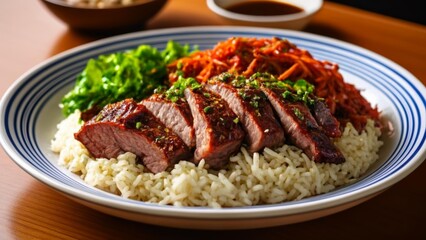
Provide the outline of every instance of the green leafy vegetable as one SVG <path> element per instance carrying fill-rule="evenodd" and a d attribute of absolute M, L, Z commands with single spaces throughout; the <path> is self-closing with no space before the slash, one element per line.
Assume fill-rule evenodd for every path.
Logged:
<path fill-rule="evenodd" d="M 181 45 L 173 41 L 169 41 L 165 49 L 161 51 L 149 45 L 141 45 L 135 49 L 132 49 L 127 51 L 101 55 L 96 59 L 90 59 L 85 68 L 78 76 L 74 88 L 64 96 L 61 102 L 63 113 L 67 116 L 77 110 L 84 111 L 96 107 L 103 107 L 104 105 L 122 100 L 126 98 L 133 98 L 138 101 L 150 95 L 157 87 L 168 84 L 167 75 L 167 64 L 181 57 L 189 55 L 191 48 L 187 45 Z"/>

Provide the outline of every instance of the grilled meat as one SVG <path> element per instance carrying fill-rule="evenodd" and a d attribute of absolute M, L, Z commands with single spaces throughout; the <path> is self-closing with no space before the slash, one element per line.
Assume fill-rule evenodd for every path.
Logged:
<path fill-rule="evenodd" d="M 132 152 L 142 159 L 145 166 L 151 171 L 155 173 L 163 171 L 175 163 L 180 160 L 188 159 L 192 154 L 184 142 L 170 129 L 165 126 L 142 105 L 132 100 L 128 99 L 117 103 L 108 105 L 96 116 L 84 124 L 80 131 L 75 134 L 75 138 L 84 144 L 91 154 L 95 157 L 115 158 L 120 154 L 126 152 Z"/>
<path fill-rule="evenodd" d="M 141 102 L 143 105 L 167 127 L 173 130 L 185 143 L 189 148 L 195 147 L 195 132 L 193 126 L 193 120 L 189 106 L 184 100 L 180 100 L 173 102 L 168 99 L 163 95 L 156 94 Z"/>
<path fill-rule="evenodd" d="M 147 168 L 153 172 L 163 171 L 180 160 L 193 160 L 196 164 L 203 158 L 212 169 L 219 169 L 227 164 L 231 155 L 237 152 L 244 141 L 250 152 L 259 151 L 266 147 L 271 148 L 279 147 L 287 140 L 304 151 L 313 161 L 323 163 L 341 163 L 345 161 L 344 157 L 329 138 L 341 137 L 339 122 L 333 116 L 325 103 L 309 95 L 309 91 L 300 93 L 285 82 L 279 82 L 267 78 L 263 75 L 257 78 L 243 79 L 227 75 L 217 77 L 206 84 L 200 84 L 190 79 L 185 79 L 170 91 L 163 94 L 156 94 L 139 103 L 129 99 L 113 104 L 108 105 L 97 115 L 85 123 L 79 132 L 75 134 L 75 138 L 84 144 L 94 157 L 113 158 L 124 152 L 131 152 L 140 157 Z M 298 86 L 300 91 L 304 86 L 302 81 Z M 172 95 L 173 101 L 167 97 Z"/>
<path fill-rule="evenodd" d="M 194 90 L 187 88 L 184 93 L 194 119 L 194 127 L 196 135 L 196 147 L 194 155 L 195 162 L 199 162 L 201 159 L 205 159 L 206 163 L 211 167 L 217 169 L 227 164 L 231 155 L 239 150 L 240 147 L 244 138 L 244 132 L 238 124 L 238 118 L 232 111 L 224 100 L 214 93 L 203 89 Z"/>
<path fill-rule="evenodd" d="M 315 100 L 312 108 L 312 112 L 315 119 L 322 129 L 327 136 L 334 138 L 341 137 L 342 133 L 340 129 L 340 124 L 338 120 L 332 115 L 329 109 L 325 103 L 324 102 L 317 99 L 318 100 Z"/>
<path fill-rule="evenodd" d="M 256 152 L 262 150 L 264 147 L 273 148 L 283 145 L 285 140 L 284 132 L 280 124 L 276 119 L 273 111 L 264 93 L 259 89 L 247 87 L 237 88 L 225 83 L 219 82 L 206 84 L 206 89 L 214 92 L 222 97 L 228 104 L 231 109 L 238 117 L 246 133 L 246 137 L 245 141 L 248 146 L 249 152 Z"/>
<path fill-rule="evenodd" d="M 300 148 L 312 159 L 316 162 L 325 163 L 343 163 L 345 160 L 342 154 L 335 146 L 328 136 L 326 136 L 315 120 L 307 106 L 303 102 L 297 101 L 293 102 L 288 100 L 283 97 L 284 90 L 280 89 L 274 89 L 263 87 L 261 88 L 266 95 L 278 115 L 287 137 L 294 145 Z"/>

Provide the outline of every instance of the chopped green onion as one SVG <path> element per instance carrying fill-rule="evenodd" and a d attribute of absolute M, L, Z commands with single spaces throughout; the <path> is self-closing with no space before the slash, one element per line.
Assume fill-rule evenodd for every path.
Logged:
<path fill-rule="evenodd" d="M 205 113 L 208 113 L 212 111 L 214 109 L 210 106 L 205 107 L 203 110 Z"/>

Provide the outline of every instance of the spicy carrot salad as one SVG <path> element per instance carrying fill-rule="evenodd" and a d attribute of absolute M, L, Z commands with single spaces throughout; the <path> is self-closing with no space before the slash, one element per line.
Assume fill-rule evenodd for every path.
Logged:
<path fill-rule="evenodd" d="M 248 77 L 257 72 L 266 72 L 272 74 L 280 80 L 290 80 L 295 81 L 299 79 L 305 79 L 315 86 L 314 94 L 318 97 L 324 98 L 333 115 L 345 126 L 347 122 L 351 122 L 358 131 L 363 129 L 368 119 L 374 119 L 377 126 L 380 126 L 379 117 L 379 111 L 368 102 L 354 85 L 344 82 L 342 75 L 339 72 L 339 68 L 337 64 L 326 61 L 321 61 L 316 59 L 306 50 L 299 48 L 294 44 L 285 39 L 275 38 L 270 38 L 266 39 L 233 37 L 218 43 L 214 48 L 195 52 L 186 57 L 181 58 L 168 65 L 169 77 L 171 83 L 175 82 L 181 73 L 185 77 L 193 77 L 201 83 L 206 82 L 212 77 L 221 73 L 226 72 L 243 75 Z"/>

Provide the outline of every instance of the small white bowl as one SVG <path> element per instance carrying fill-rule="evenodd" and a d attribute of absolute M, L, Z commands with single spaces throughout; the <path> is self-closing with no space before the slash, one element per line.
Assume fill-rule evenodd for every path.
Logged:
<path fill-rule="evenodd" d="M 273 1 L 276 2 L 280 2 L 292 5 L 304 10 L 301 12 L 291 14 L 263 16 L 257 15 L 249 15 L 237 13 L 227 10 L 229 7 L 246 2 L 254 2 L 250 0 L 207 0 L 207 6 L 215 13 L 223 18 L 230 24 L 234 25 L 267 27 L 291 29 L 296 30 L 301 30 L 306 27 L 306 26 L 314 15 L 320 10 L 323 4 L 323 0 L 310 0 L 306 1 L 294 0 L 285 0 Z"/>

